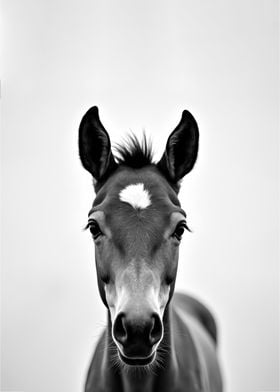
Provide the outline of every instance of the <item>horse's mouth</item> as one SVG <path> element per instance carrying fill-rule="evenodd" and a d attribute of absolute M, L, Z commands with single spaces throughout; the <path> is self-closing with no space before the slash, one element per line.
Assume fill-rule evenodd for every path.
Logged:
<path fill-rule="evenodd" d="M 118 353 L 120 358 L 126 365 L 133 366 L 145 366 L 150 364 L 154 361 L 156 354 L 155 350 L 150 356 L 146 357 L 130 357 L 124 356 L 118 349 Z"/>

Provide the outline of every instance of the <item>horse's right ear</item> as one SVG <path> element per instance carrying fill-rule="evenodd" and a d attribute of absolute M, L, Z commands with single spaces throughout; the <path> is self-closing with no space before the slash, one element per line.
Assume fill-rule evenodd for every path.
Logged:
<path fill-rule="evenodd" d="M 114 159 L 111 149 L 110 137 L 99 119 L 98 108 L 95 106 L 88 110 L 82 119 L 79 129 L 79 152 L 81 161 L 85 169 L 88 170 L 96 181 L 100 181 L 117 167 L 117 165 Z"/>

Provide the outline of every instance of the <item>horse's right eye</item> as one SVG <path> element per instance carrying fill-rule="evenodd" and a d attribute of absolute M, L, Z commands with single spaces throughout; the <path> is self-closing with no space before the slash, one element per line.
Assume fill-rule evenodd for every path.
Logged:
<path fill-rule="evenodd" d="M 92 220 L 90 222 L 89 220 L 88 226 L 92 235 L 94 239 L 96 239 L 100 236 L 103 235 L 103 234 L 97 222 L 98 221 Z"/>

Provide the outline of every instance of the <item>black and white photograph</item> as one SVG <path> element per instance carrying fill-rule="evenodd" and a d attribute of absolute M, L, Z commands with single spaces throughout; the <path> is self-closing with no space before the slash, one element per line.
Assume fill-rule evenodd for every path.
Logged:
<path fill-rule="evenodd" d="M 3 0 L 1 10 L 1 316 L 1 357 L 0 392 L 280 392 L 279 337 L 280 324 L 279 289 L 280 268 L 279 159 L 279 2 L 275 0 L 141 0 Z"/>

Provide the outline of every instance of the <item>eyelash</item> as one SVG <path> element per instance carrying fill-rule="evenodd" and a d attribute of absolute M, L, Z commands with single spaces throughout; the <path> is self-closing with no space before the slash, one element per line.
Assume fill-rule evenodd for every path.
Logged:
<path fill-rule="evenodd" d="M 172 235 L 172 237 L 176 238 L 179 241 L 181 241 L 185 229 L 191 232 L 191 231 L 187 225 L 186 221 L 182 221 L 178 223 L 175 230 Z M 179 230 L 181 230 L 182 229 L 181 233 Z"/>
<path fill-rule="evenodd" d="M 91 219 L 90 221 L 89 219 L 87 226 L 86 224 L 85 230 L 89 229 L 94 239 L 95 240 L 102 235 L 103 235 L 103 233 L 100 228 L 96 220 Z"/>

